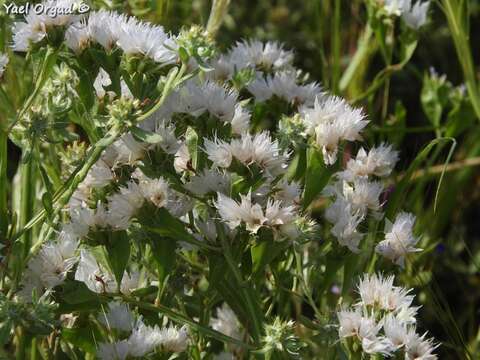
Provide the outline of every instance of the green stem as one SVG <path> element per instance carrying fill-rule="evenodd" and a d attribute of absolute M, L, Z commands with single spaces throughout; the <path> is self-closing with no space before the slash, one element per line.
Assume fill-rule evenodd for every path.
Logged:
<path fill-rule="evenodd" d="M 207 32 L 214 38 L 220 28 L 223 22 L 228 11 L 229 3 L 230 5 L 230 0 L 213 0 L 211 9 L 210 14 L 206 28 Z"/>
<path fill-rule="evenodd" d="M 50 47 L 47 47 L 46 54 L 39 73 L 37 79 L 34 89 L 32 93 L 23 105 L 18 113 L 16 118 L 13 123 L 9 127 L 7 132 L 10 132 L 17 122 L 23 117 L 33 104 L 36 99 L 40 93 L 52 70 L 57 58 L 58 51 Z"/>
<path fill-rule="evenodd" d="M 469 16 L 468 1 L 459 2 L 458 0 L 443 0 L 442 3 L 443 4 L 442 9 L 445 14 L 455 47 L 459 61 L 462 67 L 466 83 L 467 90 L 473 107 L 478 119 L 480 120 L 480 92 L 477 81 L 471 49 L 469 43 L 469 37 L 468 18 Z"/>
<path fill-rule="evenodd" d="M 371 27 L 367 24 L 366 28 L 359 41 L 357 49 L 349 64 L 342 77 L 339 84 L 339 91 L 344 92 L 348 87 L 353 78 L 357 75 L 357 71 L 360 66 L 364 61 L 370 52 L 371 40 L 373 33 Z"/>
<path fill-rule="evenodd" d="M 8 193 L 7 164 L 8 159 L 7 138 L 7 133 L 0 129 L 0 241 L 6 238 L 8 229 Z"/>
<path fill-rule="evenodd" d="M 340 73 L 341 66 L 340 62 L 341 42 L 341 36 L 342 32 L 340 28 L 341 26 L 341 0 L 335 0 L 334 5 L 334 13 L 332 35 L 332 52 L 333 56 L 332 61 L 332 82 L 333 92 L 337 93 L 338 92 Z"/>

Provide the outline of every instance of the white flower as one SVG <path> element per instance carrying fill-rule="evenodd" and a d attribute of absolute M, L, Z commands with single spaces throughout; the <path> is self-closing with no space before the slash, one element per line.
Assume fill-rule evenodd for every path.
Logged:
<path fill-rule="evenodd" d="M 123 274 L 120 286 L 120 292 L 125 295 L 130 295 L 131 292 L 141 287 L 140 280 L 140 273 L 137 271 L 133 271 L 129 272 L 125 271 Z"/>
<path fill-rule="evenodd" d="M 170 190 L 169 201 L 166 208 L 174 217 L 180 218 L 186 214 L 193 209 L 194 203 L 192 198 L 180 192 Z"/>
<path fill-rule="evenodd" d="M 86 177 L 83 182 L 86 186 L 96 188 L 101 188 L 107 185 L 114 179 L 114 175 L 112 171 L 105 161 L 100 159 L 91 167 Z"/>
<path fill-rule="evenodd" d="M 145 153 L 147 149 L 145 145 L 135 140 L 131 133 L 128 133 L 113 143 L 117 156 L 115 160 L 115 165 L 122 164 L 127 164 L 131 165 L 135 163 L 139 160 L 143 158 Z"/>
<path fill-rule="evenodd" d="M 407 0 L 383 0 L 383 7 L 387 14 L 390 15 L 399 16 L 402 14 L 404 7 L 406 1 L 409 1 Z"/>
<path fill-rule="evenodd" d="M 384 309 L 384 298 L 391 292 L 394 287 L 393 285 L 394 277 L 393 275 L 384 278 L 381 274 L 364 274 L 363 278 L 361 278 L 357 286 L 358 292 L 361 298 L 361 305 L 366 306 L 379 306 Z"/>
<path fill-rule="evenodd" d="M 308 134 L 315 135 L 316 143 L 322 150 L 325 163 L 330 165 L 336 161 L 339 142 L 342 140 L 353 141 L 361 139 L 360 132 L 368 123 L 361 109 L 356 109 L 347 104 L 343 99 L 334 96 L 330 96 L 322 99 L 316 98 L 313 108 L 304 108 L 303 111 L 306 130 Z"/>
<path fill-rule="evenodd" d="M 32 295 L 31 292 L 35 287 L 40 291 L 39 286 L 45 289 L 51 289 L 63 283 L 69 271 L 72 270 L 78 259 L 75 255 L 78 245 L 78 240 L 68 237 L 59 237 L 58 242 L 51 242 L 44 245 L 36 256 L 33 257 L 28 263 L 28 267 L 22 283 L 24 287 L 22 293 L 27 299 Z"/>
<path fill-rule="evenodd" d="M 413 301 L 414 296 L 409 294 L 412 290 L 399 287 L 393 286 L 394 276 L 383 277 L 381 274 L 365 274 L 361 280 L 360 280 L 357 288 L 361 298 L 359 305 L 376 307 L 380 309 L 392 312 L 399 313 L 403 311 L 403 309 L 409 308 Z"/>
<path fill-rule="evenodd" d="M 298 205 L 301 200 L 301 194 L 302 190 L 299 183 L 293 181 L 289 183 L 287 180 L 283 179 L 276 184 L 277 190 L 274 195 L 275 199 L 282 201 L 284 205 Z"/>
<path fill-rule="evenodd" d="M 370 354 L 380 354 L 388 356 L 390 355 L 393 349 L 390 341 L 386 338 L 382 336 L 378 336 L 378 333 L 382 327 L 382 322 L 377 323 L 374 317 L 367 317 L 362 317 L 358 331 L 358 336 L 362 343 L 362 348 L 365 353 Z"/>
<path fill-rule="evenodd" d="M 212 59 L 209 63 L 209 68 L 213 69 L 213 71 L 208 72 L 205 74 L 207 79 L 211 80 L 220 81 L 230 80 L 235 70 L 235 66 L 228 55 L 221 54 L 219 57 Z"/>
<path fill-rule="evenodd" d="M 189 169 L 189 164 L 191 160 L 191 157 L 187 146 L 184 142 L 184 145 L 183 143 L 175 154 L 174 165 L 175 170 L 179 173 L 190 170 Z"/>
<path fill-rule="evenodd" d="M 167 206 L 169 195 L 169 187 L 167 181 L 162 178 L 155 179 L 151 179 L 145 176 L 139 182 L 139 187 L 145 198 L 159 208 Z"/>
<path fill-rule="evenodd" d="M 404 346 L 407 340 L 407 336 L 408 330 L 406 324 L 397 317 L 389 313 L 384 319 L 384 323 L 383 325 L 385 336 L 389 339 L 392 344 L 392 347 L 396 350 Z"/>
<path fill-rule="evenodd" d="M 120 15 L 113 12 L 102 10 L 90 13 L 88 20 L 88 31 L 92 39 L 93 40 L 102 46 L 107 50 L 111 50 L 113 46 L 115 46 L 118 39 L 120 27 L 126 20 L 124 15 Z"/>
<path fill-rule="evenodd" d="M 8 55 L 0 53 L 0 77 L 2 76 L 7 65 L 9 61 Z"/>
<path fill-rule="evenodd" d="M 217 138 L 212 141 L 205 138 L 204 141 L 204 148 L 209 160 L 211 160 L 215 166 L 225 168 L 229 167 L 232 161 L 232 153 L 231 148 L 229 144 Z"/>
<path fill-rule="evenodd" d="M 65 33 L 65 42 L 68 48 L 72 49 L 76 53 L 80 53 L 89 45 L 91 36 L 86 21 L 80 21 L 72 24 L 68 27 Z"/>
<path fill-rule="evenodd" d="M 237 42 L 236 46 L 230 51 L 229 58 L 237 69 L 240 70 L 246 67 L 256 67 L 268 70 L 277 70 L 290 67 L 293 61 L 293 52 L 284 49 L 283 45 L 277 42 L 269 42 L 263 43 L 257 40 L 251 40 L 249 41 Z"/>
<path fill-rule="evenodd" d="M 358 246 L 364 235 L 357 230 L 358 225 L 363 221 L 363 217 L 357 212 L 352 212 L 352 205 L 347 202 L 343 197 L 337 197 L 334 203 L 330 205 L 325 214 L 327 220 L 334 225 L 331 230 L 331 232 L 342 246 L 347 246 L 352 252 L 359 252 Z"/>
<path fill-rule="evenodd" d="M 112 275 L 101 267 L 91 253 L 87 250 L 81 250 L 80 257 L 75 275 L 75 280 L 83 282 L 92 291 L 97 293 L 110 292 L 116 292 L 116 283 Z"/>
<path fill-rule="evenodd" d="M 49 0 L 42 3 L 44 8 L 49 8 L 49 11 L 44 13 L 38 14 L 34 11 L 29 12 L 25 17 L 24 22 L 15 22 L 12 29 L 13 35 L 13 45 L 14 51 L 27 52 L 31 43 L 37 43 L 43 40 L 46 36 L 48 31 L 51 27 L 62 26 L 67 26 L 78 18 L 78 16 L 70 13 L 70 9 L 75 5 L 76 1 L 74 0 Z"/>
<path fill-rule="evenodd" d="M 234 116 L 237 102 L 238 100 L 238 92 L 233 89 L 221 86 L 214 82 L 207 81 L 202 84 L 200 88 L 204 98 L 204 106 L 210 114 L 225 122 L 231 122 Z"/>
<path fill-rule="evenodd" d="M 175 47 L 175 43 L 164 31 L 163 27 L 142 22 L 131 16 L 128 20 L 119 22 L 120 27 L 116 30 L 118 33 L 117 45 L 127 54 L 141 54 L 157 62 L 164 64 L 174 63 L 177 58 L 177 53 L 171 48 Z"/>
<path fill-rule="evenodd" d="M 102 68 L 100 68 L 97 77 L 96 77 L 93 85 L 97 95 L 99 98 L 103 98 L 105 96 L 106 92 L 104 88 L 104 87 L 111 85 L 111 80 L 109 74 Z"/>
<path fill-rule="evenodd" d="M 201 195 L 202 196 L 208 193 L 215 192 L 213 193 L 219 192 L 225 194 L 229 192 L 230 188 L 231 181 L 231 177 L 229 173 L 219 171 L 215 169 L 205 169 L 203 172 L 190 178 L 190 180 L 186 185 L 185 183 L 185 188 L 197 195 Z"/>
<path fill-rule="evenodd" d="M 411 0 L 404 0 L 404 5 L 402 15 L 403 19 L 408 26 L 414 29 L 418 29 L 426 23 L 427 18 L 427 14 L 430 3 L 429 1 L 422 2 L 421 0 L 417 1 L 413 6 Z"/>
<path fill-rule="evenodd" d="M 356 158 L 352 159 L 348 161 L 346 170 L 337 174 L 340 178 L 351 182 L 358 177 L 366 177 L 373 175 L 380 177 L 389 176 L 398 160 L 398 152 L 393 150 L 391 146 L 383 143 L 379 147 L 371 149 L 368 153 L 362 148 L 358 151 Z"/>
<path fill-rule="evenodd" d="M 145 325 L 141 319 L 137 321 L 137 322 L 128 340 L 129 349 L 128 354 L 129 356 L 138 357 L 142 357 L 151 352 L 152 352 L 158 343 L 159 330 L 158 326 L 152 327 Z"/>
<path fill-rule="evenodd" d="M 317 96 L 322 96 L 321 88 L 316 82 L 303 85 L 298 84 L 297 76 L 295 72 L 291 71 L 285 71 L 271 75 L 270 75 L 265 78 L 262 73 L 257 73 L 255 79 L 247 85 L 247 89 L 253 94 L 257 102 L 262 102 L 268 100 L 274 95 L 288 102 L 296 104 L 302 104 L 306 106 L 311 106 Z"/>
<path fill-rule="evenodd" d="M 425 339 L 426 333 L 424 335 L 420 336 L 413 331 L 413 328 L 407 335 L 406 347 L 405 360 L 436 360 L 437 356 L 432 352 L 439 346 L 434 344 L 434 339 Z"/>
<path fill-rule="evenodd" d="M 125 360 L 129 354 L 129 348 L 130 346 L 127 340 L 123 340 L 113 343 L 100 343 L 97 352 L 97 356 L 102 360 Z"/>
<path fill-rule="evenodd" d="M 233 118 L 231 122 L 232 130 L 233 134 L 241 134 L 246 132 L 249 130 L 250 122 L 251 115 L 249 111 L 239 104 L 235 105 L 235 110 Z"/>
<path fill-rule="evenodd" d="M 188 345 L 188 333 L 186 325 L 179 329 L 173 325 L 172 327 L 164 328 L 160 330 L 157 336 L 157 346 L 160 346 L 163 351 L 173 352 L 177 353 L 182 352 L 186 350 Z"/>
<path fill-rule="evenodd" d="M 419 239 L 414 236 L 412 231 L 415 221 L 415 216 L 412 214 L 402 212 L 397 215 L 394 223 L 392 225 L 387 219 L 385 231 L 385 240 L 381 241 L 376 247 L 376 251 L 383 256 L 389 259 L 403 268 L 405 263 L 405 257 L 410 253 L 422 251 L 423 250 L 415 247 Z"/>
<path fill-rule="evenodd" d="M 215 205 L 223 221 L 232 229 L 236 228 L 243 222 L 246 224 L 246 229 L 252 233 L 256 233 L 261 226 L 268 220 L 264 215 L 263 210 L 259 204 L 252 204 L 251 199 L 251 192 L 246 195 L 240 195 L 241 199 L 240 205 L 234 200 L 218 192 L 217 202 L 216 200 Z"/>
<path fill-rule="evenodd" d="M 374 211 L 378 214 L 381 208 L 379 198 L 383 190 L 383 186 L 380 182 L 372 181 L 362 178 L 355 179 L 352 184 L 343 181 L 343 195 L 345 199 L 352 207 L 353 212 L 358 212 L 362 217 L 366 217 L 367 209 Z"/>
<path fill-rule="evenodd" d="M 268 199 L 265 211 L 265 216 L 267 219 L 265 224 L 272 227 L 280 226 L 280 229 L 293 223 L 296 218 L 295 212 L 297 208 L 294 205 L 284 206 L 281 200 L 276 200 Z"/>
<path fill-rule="evenodd" d="M 272 140 L 268 132 L 266 131 L 253 135 L 243 133 L 240 139 L 233 139 L 230 144 L 229 149 L 232 155 L 242 163 L 247 166 L 255 164 L 266 171 L 268 175 L 276 176 L 284 173 L 287 166 L 288 154 L 282 152 L 277 140 Z"/>
<path fill-rule="evenodd" d="M 108 211 L 108 223 L 112 228 L 121 230 L 128 228 L 131 219 L 141 207 L 144 201 L 144 194 L 138 185 L 135 182 L 131 181 L 127 183 L 127 187 L 121 187 L 120 192 L 109 196 Z"/>
<path fill-rule="evenodd" d="M 337 316 L 339 323 L 339 327 L 338 332 L 340 338 L 345 338 L 355 336 L 358 334 L 359 327 L 361 322 L 362 316 L 361 310 L 358 308 L 353 309 L 343 309 L 337 312 Z"/>
<path fill-rule="evenodd" d="M 212 317 L 210 320 L 210 326 L 215 330 L 226 335 L 239 340 L 242 338 L 242 330 L 241 325 L 237 317 L 233 311 L 228 305 L 227 303 L 223 303 L 222 306 L 217 308 L 216 313 L 216 317 Z"/>
<path fill-rule="evenodd" d="M 377 323 L 373 317 L 365 316 L 360 308 L 352 309 L 344 309 L 338 312 L 337 315 L 339 322 L 339 338 L 357 337 L 361 341 L 363 352 L 370 354 L 380 354 L 389 355 L 392 350 L 390 341 L 384 337 L 377 335 L 382 327 L 382 323 Z"/>
<path fill-rule="evenodd" d="M 115 329 L 122 331 L 128 332 L 132 330 L 135 322 L 134 317 L 127 305 L 119 302 L 112 302 L 108 304 L 108 312 L 102 312 L 99 316 L 99 321 L 103 324 L 108 328 Z"/>

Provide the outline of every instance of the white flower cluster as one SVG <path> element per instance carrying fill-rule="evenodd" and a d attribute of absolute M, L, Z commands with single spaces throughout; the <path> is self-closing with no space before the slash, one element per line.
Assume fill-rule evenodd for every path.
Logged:
<path fill-rule="evenodd" d="M 414 3 L 410 0 L 382 0 L 383 6 L 388 15 L 401 16 L 402 18 L 408 26 L 414 29 L 418 29 L 426 23 L 428 10 L 431 1 L 424 1 L 419 0 Z"/>
<path fill-rule="evenodd" d="M 236 339 L 241 340 L 243 336 L 243 332 L 242 327 L 237 317 L 233 311 L 228 305 L 227 303 L 223 303 L 221 307 L 217 308 L 216 313 L 216 317 L 210 318 L 210 326 L 215 330 L 226 335 Z"/>
<path fill-rule="evenodd" d="M 13 29 L 14 51 L 28 51 L 31 44 L 41 42 L 45 37 L 50 29 L 61 26 L 66 27 L 65 40 L 67 46 L 76 52 L 80 52 L 91 44 L 98 44 L 110 52 L 116 45 L 126 54 L 139 54 L 149 58 L 160 64 L 170 64 L 176 62 L 178 55 L 176 51 L 177 47 L 175 39 L 166 33 L 162 27 L 142 22 L 133 17 L 129 17 L 104 10 L 100 10 L 85 16 L 70 14 L 52 17 L 47 14 L 28 13 L 25 18 L 25 22 L 16 22 Z M 75 0 L 49 0 L 44 4 L 51 8 L 70 8 L 75 4 Z"/>
<path fill-rule="evenodd" d="M 378 274 L 364 275 L 358 285 L 358 292 L 361 300 L 351 308 L 346 308 L 337 312 L 339 324 L 338 332 L 340 339 L 352 339 L 360 345 L 363 353 L 373 355 L 377 354 L 389 357 L 394 357 L 404 355 L 405 360 L 433 360 L 438 358 L 433 353 L 436 348 L 433 339 L 426 339 L 426 333 L 420 336 L 416 331 L 416 314 L 419 307 L 412 306 L 414 295 L 410 294 L 411 290 L 393 285 L 394 276 L 385 277 Z"/>
<path fill-rule="evenodd" d="M 130 357 L 138 358 L 147 356 L 157 349 L 164 352 L 177 353 L 185 351 L 188 346 L 188 332 L 185 326 L 179 329 L 175 326 L 160 328 L 156 324 L 154 327 L 146 325 L 141 318 L 136 319 L 126 304 L 115 302 L 109 304 L 108 312 L 100 314 L 99 320 L 111 333 L 113 329 L 119 331 L 124 335 L 130 335 L 126 338 L 109 343 L 100 343 L 98 346 L 97 356 L 103 360 L 123 360 Z"/>
<path fill-rule="evenodd" d="M 2 76 L 9 61 L 8 55 L 0 53 L 0 77 Z"/>
<path fill-rule="evenodd" d="M 412 231 L 415 221 L 415 216 L 409 213 L 401 212 L 397 216 L 393 225 L 387 218 L 385 228 L 385 240 L 381 241 L 376 247 L 377 252 L 403 268 L 405 263 L 405 257 L 410 253 L 422 251 L 423 250 L 415 247 L 419 239 L 414 236 Z"/>
<path fill-rule="evenodd" d="M 31 43 L 37 43 L 43 40 L 47 35 L 48 31 L 56 27 L 62 27 L 67 26 L 79 19 L 78 15 L 72 14 L 70 10 L 76 5 L 77 1 L 73 0 L 48 0 L 43 3 L 43 7 L 51 10 L 51 13 L 42 13 L 31 12 L 25 16 L 25 21 L 15 23 L 13 29 L 13 47 L 15 51 L 28 51 Z M 50 14 L 57 15 L 53 16 Z"/>
<path fill-rule="evenodd" d="M 370 210 L 377 219 L 382 219 L 380 197 L 383 191 L 383 186 L 381 182 L 369 179 L 370 176 L 381 178 L 389 175 L 393 169 L 398 159 L 398 152 L 393 150 L 391 146 L 383 144 L 377 148 L 373 148 L 367 153 L 362 147 L 355 158 L 348 161 L 345 170 L 336 173 L 337 182 L 325 188 L 323 194 L 329 196 L 333 196 L 335 200 L 326 211 L 326 219 L 334 225 L 331 231 L 341 244 L 356 252 L 360 251 L 358 247 L 363 235 L 358 231 L 358 227 L 366 218 Z"/>

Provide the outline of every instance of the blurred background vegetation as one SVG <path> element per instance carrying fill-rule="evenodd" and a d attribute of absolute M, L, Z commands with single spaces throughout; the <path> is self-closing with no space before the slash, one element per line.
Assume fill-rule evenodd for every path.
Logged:
<path fill-rule="evenodd" d="M 371 121 L 366 141 L 371 144 L 384 140 L 393 143 L 401 152 L 401 160 L 397 168 L 399 180 L 414 159 L 418 160 L 401 206 L 418 216 L 417 230 L 426 251 L 408 266 L 401 279 L 404 284 L 415 287 L 422 310 L 421 328 L 426 329 L 443 345 L 439 350 L 440 359 L 459 359 L 466 346 L 474 357 L 480 353 L 480 220 L 480 119 L 472 104 L 480 99 L 472 99 L 472 92 L 467 90 L 465 82 L 469 81 L 478 88 L 478 73 L 480 69 L 480 6 L 479 0 L 431 1 L 428 25 L 421 28 L 418 37 L 418 45 L 410 61 L 404 66 L 390 69 L 380 84 L 372 89 L 386 65 L 379 50 L 380 44 L 375 36 L 368 37 L 365 54 L 346 87 L 341 81 L 359 46 L 359 39 L 364 35 L 368 16 L 365 0 L 232 0 L 227 17 L 217 37 L 220 48 L 225 49 L 241 38 L 258 38 L 262 40 L 279 40 L 296 51 L 296 64 L 326 88 L 365 108 Z M 211 0 L 155 0 L 97 1 L 93 7 L 105 7 L 133 14 L 177 32 L 181 27 L 193 24 L 206 24 L 211 5 Z M 19 56 L 6 74 L 16 87 L 9 89 L 20 101 L 28 92 L 29 74 L 22 66 L 22 60 Z M 7 51 L 9 43 L 8 21 L 2 7 L 0 14 L 0 51 Z M 445 137 L 454 138 L 457 144 L 440 186 L 440 179 L 453 141 L 434 141 Z M 459 40 L 470 46 L 467 51 L 454 42 L 456 25 L 462 29 Z M 423 160 L 416 156 L 429 144 L 436 144 Z M 473 77 L 465 63 L 470 55 L 473 60 Z"/>

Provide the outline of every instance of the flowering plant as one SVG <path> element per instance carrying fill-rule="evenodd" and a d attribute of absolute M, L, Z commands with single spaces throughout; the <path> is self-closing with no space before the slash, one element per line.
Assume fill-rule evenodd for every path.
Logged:
<path fill-rule="evenodd" d="M 58 9 L 52 14 L 30 14 L 11 26 L 14 57 L 0 55 L 0 74 L 19 63 L 32 68 L 32 92 L 19 107 L 9 102 L 9 95 L 2 90 L 5 113 L 0 136 L 1 167 L 0 238 L 2 243 L 0 340 L 7 354 L 14 351 L 21 359 L 26 350 L 43 357 L 119 359 L 218 358 L 314 359 L 324 352 L 325 358 L 400 357 L 407 359 L 435 359 L 436 344 L 415 322 L 419 309 L 410 290 L 394 285 L 394 277 L 376 271 L 400 272 L 422 252 L 421 238 L 414 233 L 415 215 L 400 210 L 405 181 L 392 188 L 394 169 L 402 153 L 386 142 L 373 143 L 368 135 L 369 120 L 364 110 L 335 95 L 294 66 L 295 52 L 277 41 L 240 40 L 223 53 L 214 38 L 229 2 L 214 1 L 208 27 L 192 26 L 172 35 L 159 26 L 114 11 L 96 10 L 84 15 L 60 10 L 75 7 L 73 0 L 49 0 L 45 6 Z M 374 31 L 385 31 L 397 17 L 401 17 L 401 65 L 406 65 L 416 45 L 416 32 L 426 21 L 428 2 L 388 1 L 368 5 Z M 6 176 L 7 138 L 22 150 L 21 163 L 11 187 Z M 381 44 L 388 62 L 392 59 L 393 49 L 387 41 Z M 358 279 L 359 302 L 355 303 L 354 286 Z M 7 189 L 18 188 L 11 198 Z M 350 69 L 342 85 L 349 83 Z"/>

